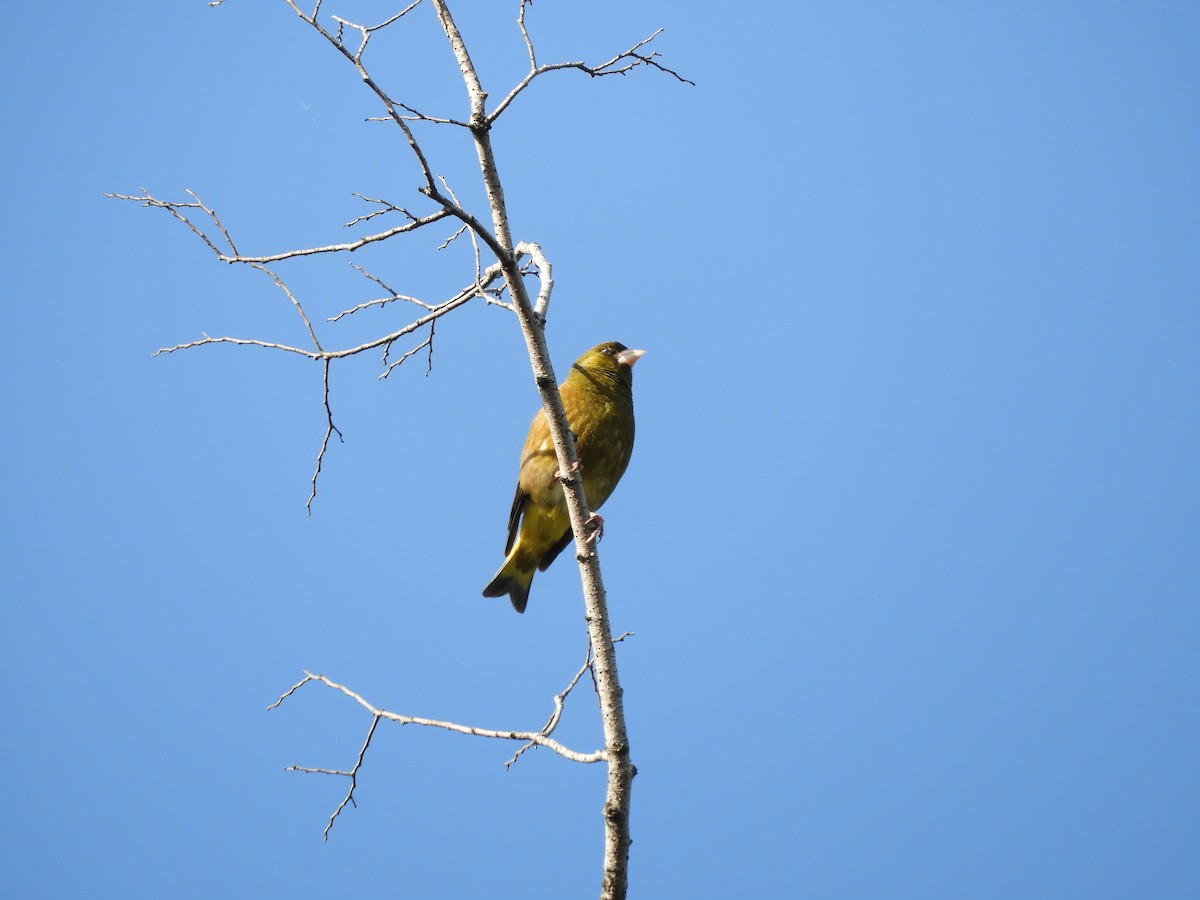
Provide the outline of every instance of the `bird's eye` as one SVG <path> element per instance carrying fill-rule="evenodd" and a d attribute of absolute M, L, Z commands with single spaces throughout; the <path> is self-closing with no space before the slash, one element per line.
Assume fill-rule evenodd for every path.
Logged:
<path fill-rule="evenodd" d="M 614 355 L 615 351 L 612 347 L 604 347 L 601 352 L 605 355 L 609 355 L 610 356 Z"/>

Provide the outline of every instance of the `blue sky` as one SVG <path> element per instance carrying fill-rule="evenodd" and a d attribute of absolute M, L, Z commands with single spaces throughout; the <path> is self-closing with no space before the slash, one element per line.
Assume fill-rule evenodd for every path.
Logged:
<path fill-rule="evenodd" d="M 584 348 L 611 338 L 648 351 L 636 371 L 637 445 L 629 472 L 608 505 L 601 557 L 616 629 L 637 632 L 619 650 L 634 759 L 634 897 L 1193 897 L 1200 893 L 1200 470 L 1200 167 L 1200 9 L 1195 4 L 871 3 L 706 8 L 664 0 L 587 6 L 540 0 L 528 17 L 543 59 L 603 59 L 663 25 L 657 47 L 696 87 L 650 72 L 600 81 L 566 72 L 535 85 L 494 132 L 516 238 L 541 242 L 556 268 L 548 337 L 560 374 Z M 537 399 L 514 319 L 475 303 L 440 323 L 431 376 L 414 359 L 381 383 L 377 357 L 334 369 L 333 410 L 346 440 L 330 449 L 311 518 L 304 505 L 324 423 L 319 369 L 301 358 L 222 346 L 152 359 L 153 350 L 207 333 L 302 342 L 301 325 L 285 298 L 259 273 L 222 266 L 165 214 L 103 199 L 102 192 L 200 193 L 250 253 L 346 240 L 362 193 L 422 208 L 416 169 L 351 70 L 280 2 L 118 2 L 12 11 L 6 57 L 5 382 L 10 386 L 3 495 L 5 621 L 0 879 L 6 896 L 595 896 L 599 877 L 603 772 L 534 752 L 505 773 L 511 746 L 381 725 L 349 809 L 323 844 L 320 832 L 346 787 L 337 779 L 283 772 L 286 765 L 351 765 L 370 721 L 357 707 L 315 687 L 264 711 L 306 668 L 330 675 L 387 709 L 493 727 L 538 728 L 583 656 L 586 641 L 576 571 L 563 560 L 536 579 L 526 616 L 478 594 L 499 563 L 520 443 Z M 437 254 L 433 231 L 343 257 L 279 266 L 316 320 L 376 295 L 349 261 L 428 301 L 453 295 L 470 275 L 465 246 Z M 387 90 L 429 112 L 462 116 L 464 92 L 427 8 L 373 48 Z M 491 93 L 501 96 L 525 66 L 513 3 L 455 10 Z M 469 205 L 481 198 L 460 134 L 438 129 L 425 137 L 435 164 Z M 409 311 L 389 307 L 344 325 L 317 324 L 326 346 L 346 346 L 402 325 Z M 583 750 L 599 746 L 596 711 L 582 692 L 572 697 L 559 736 Z M 367 0 L 323 11 L 378 22 L 398 7 Z"/>

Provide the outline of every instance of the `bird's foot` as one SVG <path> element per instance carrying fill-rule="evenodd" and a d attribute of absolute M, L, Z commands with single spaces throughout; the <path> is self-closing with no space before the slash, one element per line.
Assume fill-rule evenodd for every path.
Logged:
<path fill-rule="evenodd" d="M 586 542 L 593 543 L 591 542 L 599 543 L 603 535 L 604 520 L 599 514 L 593 512 L 584 525 L 590 529 L 590 533 Z"/>
<path fill-rule="evenodd" d="M 572 464 L 565 475 L 558 469 L 555 470 L 554 477 L 564 482 L 570 481 L 582 468 L 582 462 L 577 458 Z"/>

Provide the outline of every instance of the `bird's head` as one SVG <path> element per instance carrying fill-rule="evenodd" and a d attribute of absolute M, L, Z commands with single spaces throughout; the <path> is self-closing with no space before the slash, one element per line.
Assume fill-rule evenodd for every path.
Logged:
<path fill-rule="evenodd" d="M 639 349 L 630 349 L 618 342 L 608 342 L 596 346 L 585 353 L 574 363 L 568 378 L 584 377 L 595 384 L 612 384 L 624 386 L 628 390 L 632 383 L 632 368 L 645 352 Z"/>

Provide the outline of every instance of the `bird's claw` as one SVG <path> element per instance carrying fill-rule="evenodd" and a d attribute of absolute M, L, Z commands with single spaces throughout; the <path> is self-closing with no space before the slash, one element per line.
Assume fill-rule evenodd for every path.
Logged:
<path fill-rule="evenodd" d="M 558 469 L 555 470 L 554 477 L 564 482 L 568 481 L 582 469 L 582 462 L 577 458 L 571 465 L 565 475 Z"/>
<path fill-rule="evenodd" d="M 590 532 L 587 538 L 588 543 L 599 543 L 603 535 L 604 520 L 599 514 L 593 512 L 585 523 L 585 527 L 589 528 Z"/>

